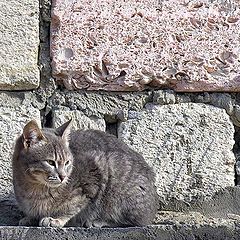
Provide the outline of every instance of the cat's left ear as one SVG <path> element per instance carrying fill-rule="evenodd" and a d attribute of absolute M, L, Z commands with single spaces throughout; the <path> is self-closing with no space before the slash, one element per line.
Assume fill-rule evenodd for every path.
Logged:
<path fill-rule="evenodd" d="M 36 144 L 43 140 L 45 140 L 45 138 L 43 134 L 36 121 L 35 120 L 31 120 L 33 121 L 28 122 L 25 126 L 23 130 L 23 135 L 22 133 L 23 139 L 24 148 L 28 148 L 35 145 Z"/>
<path fill-rule="evenodd" d="M 72 121 L 72 117 L 71 119 L 58 128 L 56 129 L 57 135 L 61 136 L 62 138 L 68 142 L 69 140 L 70 135 L 71 131 Z"/>

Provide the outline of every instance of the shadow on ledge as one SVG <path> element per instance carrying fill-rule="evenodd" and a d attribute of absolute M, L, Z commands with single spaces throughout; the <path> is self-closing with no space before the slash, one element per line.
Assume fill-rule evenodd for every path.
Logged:
<path fill-rule="evenodd" d="M 22 215 L 17 206 L 16 201 L 13 194 L 10 194 L 4 198 L 0 198 L 0 225 L 3 226 L 17 226 L 19 221 L 22 217 Z"/>
<path fill-rule="evenodd" d="M 237 215 L 240 217 L 240 186 L 236 186 L 234 187 L 227 187 L 217 192 L 213 195 L 212 199 L 208 200 L 200 199 L 196 199 L 190 203 L 187 203 L 183 201 L 179 201 L 175 199 L 169 199 L 166 203 L 162 203 L 162 210 L 167 211 L 172 211 L 185 212 L 194 211 L 199 212 L 206 216 L 210 217 L 219 218 L 228 218 L 228 216 L 232 214 Z"/>

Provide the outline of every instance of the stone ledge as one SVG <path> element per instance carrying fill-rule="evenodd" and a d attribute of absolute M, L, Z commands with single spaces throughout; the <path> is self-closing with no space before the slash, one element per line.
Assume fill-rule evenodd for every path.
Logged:
<path fill-rule="evenodd" d="M 124 239 L 126 240 L 131 239 L 141 240 L 154 239 L 162 240 L 165 239 L 177 240 L 186 239 L 190 240 L 195 239 L 201 240 L 210 239 L 223 240 L 232 239 L 240 239 L 240 230 L 238 226 L 232 225 L 220 225 L 212 223 L 213 224 L 199 225 L 190 225 L 182 223 L 183 224 L 175 224 L 155 225 L 146 227 L 122 228 L 109 229 L 107 228 L 100 229 L 94 228 L 90 229 L 78 228 L 64 228 L 60 229 L 52 228 L 39 228 L 35 227 L 30 228 L 26 227 L 0 227 L 0 233 L 1 239 L 16 239 L 29 240 L 36 239 L 40 240 L 59 239 L 57 240 L 66 239 L 77 239 L 94 240 L 96 239 L 101 240 L 112 239 L 110 240 L 119 239 L 117 240 Z"/>
<path fill-rule="evenodd" d="M 22 240 L 35 239 L 41 240 L 50 239 L 55 239 L 59 240 L 64 239 L 84 239 L 88 240 L 117 239 L 134 239 L 138 240 L 147 239 L 155 239 L 159 240 L 166 239 L 176 240 L 187 239 L 201 240 L 210 239 L 223 240 L 232 239 L 240 239 L 240 208 L 239 203 L 240 189 L 240 187 L 228 188 L 214 197 L 211 201 L 199 203 L 198 209 L 193 206 L 188 209 L 182 210 L 182 212 L 176 211 L 179 207 L 180 202 L 176 204 L 179 206 L 169 206 L 173 210 L 167 211 L 159 211 L 155 220 L 155 225 L 144 227 L 106 229 L 108 228 L 99 229 L 95 228 L 89 229 L 72 227 L 59 229 L 55 228 L 25 227 L 19 227 L 15 226 L 21 217 L 21 213 L 17 210 L 16 205 L 12 196 L 0 202 L 0 208 L 1 212 L 0 221 L 0 239 L 24 239 Z"/>

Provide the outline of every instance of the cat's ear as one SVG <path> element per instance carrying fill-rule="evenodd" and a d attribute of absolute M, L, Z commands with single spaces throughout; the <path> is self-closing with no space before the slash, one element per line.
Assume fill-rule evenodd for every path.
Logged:
<path fill-rule="evenodd" d="M 25 126 L 23 130 L 23 135 L 22 133 L 23 139 L 24 148 L 28 148 L 35 145 L 37 143 L 38 143 L 44 139 L 46 138 L 44 136 L 36 121 L 35 120 L 31 120 L 33 121 L 28 122 Z"/>
<path fill-rule="evenodd" d="M 72 122 L 72 117 L 71 119 L 58 128 L 56 130 L 57 134 L 67 141 L 68 142 L 71 130 Z"/>

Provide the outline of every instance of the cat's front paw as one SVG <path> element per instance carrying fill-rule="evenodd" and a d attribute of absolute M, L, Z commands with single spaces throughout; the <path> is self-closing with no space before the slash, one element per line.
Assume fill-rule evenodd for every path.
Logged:
<path fill-rule="evenodd" d="M 45 217 L 41 219 L 39 223 L 39 226 L 42 227 L 63 227 L 64 225 L 60 219 L 56 219 L 51 217 Z"/>

